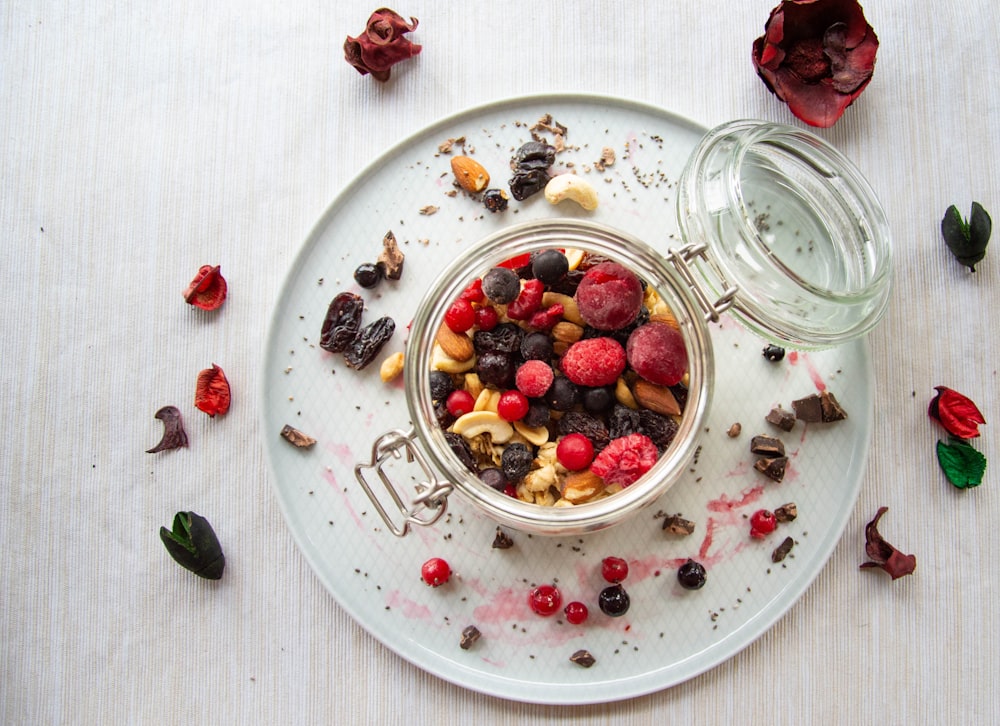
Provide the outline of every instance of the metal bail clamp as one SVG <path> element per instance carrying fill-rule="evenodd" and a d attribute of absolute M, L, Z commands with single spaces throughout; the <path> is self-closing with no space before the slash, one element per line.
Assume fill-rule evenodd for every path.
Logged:
<path fill-rule="evenodd" d="M 699 305 L 705 313 L 705 322 L 718 322 L 720 315 L 733 305 L 739 289 L 722 280 L 722 292 L 720 298 L 713 303 L 696 279 L 689 263 L 696 257 L 700 257 L 708 262 L 707 252 L 708 248 L 707 244 L 698 244 L 690 243 L 677 250 L 672 248 L 668 250 L 668 258 L 674 268 L 681 276 L 695 297 Z"/>
<path fill-rule="evenodd" d="M 415 433 L 412 429 L 407 432 L 391 430 L 378 437 L 373 444 L 370 463 L 358 463 L 354 469 L 356 478 L 392 533 L 400 538 L 408 534 L 410 525 L 428 526 L 433 524 L 446 512 L 447 498 L 455 487 L 449 482 L 440 480 L 431 468 L 421 451 L 414 442 Z M 406 503 L 383 466 L 391 460 L 401 458 L 401 451 L 405 451 L 406 463 L 416 462 L 422 470 L 423 479 L 415 483 L 416 494 Z M 400 525 L 393 519 L 365 476 L 365 469 L 374 469 L 402 519 Z"/>

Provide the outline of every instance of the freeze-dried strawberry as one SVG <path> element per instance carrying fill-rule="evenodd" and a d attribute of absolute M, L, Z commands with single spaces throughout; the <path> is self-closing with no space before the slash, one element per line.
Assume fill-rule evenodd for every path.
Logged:
<path fill-rule="evenodd" d="M 561 367 L 567 378 L 575 384 L 588 387 L 606 386 L 616 383 L 626 366 L 626 352 L 616 340 L 606 337 L 584 339 L 572 344 L 561 359 Z"/>
<path fill-rule="evenodd" d="M 655 464 L 658 458 L 658 451 L 655 444 L 647 436 L 640 434 L 631 434 L 613 440 L 596 456 L 591 466 L 591 471 L 602 478 L 606 484 L 618 484 L 625 487 L 635 482 Z"/>
<path fill-rule="evenodd" d="M 556 303 L 543 310 L 540 309 L 531 315 L 528 323 L 531 328 L 542 331 L 549 331 L 561 320 L 565 311 L 563 304 Z"/>

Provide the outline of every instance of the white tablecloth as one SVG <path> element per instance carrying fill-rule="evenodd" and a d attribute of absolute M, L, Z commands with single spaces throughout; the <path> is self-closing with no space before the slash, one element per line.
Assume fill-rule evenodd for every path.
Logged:
<path fill-rule="evenodd" d="M 1000 216 L 1000 9 L 989 0 L 865 4 L 881 42 L 874 81 L 834 128 L 817 132 L 855 161 L 879 193 L 893 229 L 897 268 L 893 303 L 883 324 L 869 337 L 878 390 L 873 448 L 860 498 L 841 542 L 805 596 L 764 636 L 724 664 L 679 686 L 623 702 L 575 708 L 524 705 L 470 692 L 410 665 L 361 629 L 322 587 L 295 545 L 276 500 L 264 458 L 257 397 L 266 324 L 282 279 L 302 241 L 337 191 L 383 149 L 444 115 L 500 98 L 554 91 L 588 91 L 645 101 L 709 126 L 744 116 L 802 125 L 758 81 L 750 61 L 750 44 L 761 32 L 773 2 L 631 3 L 437 3 L 414 0 L 397 11 L 418 18 L 422 55 L 397 67 L 385 85 L 361 76 L 342 59 L 343 38 L 360 31 L 373 7 L 352 1 L 75 3 L 11 0 L 1 10 L 0 233 L 4 243 L 0 519 L 0 723 L 319 723 L 622 722 L 635 723 L 987 723 L 1000 714 L 1000 642 L 995 624 L 1000 527 L 994 468 L 977 490 L 957 491 L 941 477 L 932 448 L 941 432 L 925 413 L 935 385 L 946 385 L 973 397 L 989 421 L 975 447 L 996 462 L 1000 250 L 992 249 L 973 275 L 953 260 L 939 237 L 940 218 L 952 202 L 966 213 L 974 199 Z M 225 423 L 187 416 L 193 447 L 183 456 L 148 456 L 161 430 L 151 415 L 164 402 L 188 400 L 193 372 L 222 360 L 235 394 Z M 229 559 L 223 582 L 211 587 L 169 562 L 155 532 L 195 500 L 216 525 Z M 918 556 L 917 573 L 894 583 L 880 573 L 861 572 L 864 525 L 881 504 L 891 507 L 882 527 L 887 539 Z M 231 287 L 229 301 L 210 322 L 183 305 L 178 294 L 200 264 L 222 261 Z"/>

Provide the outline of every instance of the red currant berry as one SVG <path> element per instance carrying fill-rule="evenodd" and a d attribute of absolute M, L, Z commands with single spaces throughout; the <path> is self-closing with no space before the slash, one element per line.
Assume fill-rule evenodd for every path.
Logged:
<path fill-rule="evenodd" d="M 421 572 L 422 578 L 427 585 L 434 587 L 438 587 L 448 582 L 451 575 L 451 568 L 443 558 L 435 557 L 428 560 L 422 565 Z"/>
<path fill-rule="evenodd" d="M 466 300 L 472 303 L 481 303 L 485 297 L 482 287 L 482 278 L 477 278 L 460 294 L 460 299 Z"/>
<path fill-rule="evenodd" d="M 501 394 L 497 405 L 497 412 L 501 418 L 507 421 L 519 421 L 527 414 L 530 406 L 530 402 L 524 394 L 517 390 L 512 389 Z"/>
<path fill-rule="evenodd" d="M 464 390 L 456 390 L 450 393 L 446 401 L 446 408 L 452 416 L 459 417 L 474 410 L 475 400 L 469 392 Z"/>
<path fill-rule="evenodd" d="M 499 315 L 494 307 L 488 306 L 475 308 L 475 324 L 479 330 L 486 331 L 493 330 L 499 323 Z"/>
<path fill-rule="evenodd" d="M 451 330 L 457 333 L 463 333 L 472 328 L 475 323 L 475 311 L 470 302 L 460 298 L 453 303 L 448 309 L 445 314 L 445 323 Z"/>
<path fill-rule="evenodd" d="M 763 509 L 754 512 L 750 518 L 750 536 L 755 539 L 762 539 L 775 530 L 777 525 L 777 520 L 773 512 Z"/>
<path fill-rule="evenodd" d="M 563 437 L 557 445 L 556 453 L 559 463 L 570 471 L 577 471 L 587 468 L 591 463 L 594 457 L 594 450 L 592 442 L 582 433 L 570 433 Z"/>
<path fill-rule="evenodd" d="M 608 583 L 617 584 L 625 580 L 628 576 L 629 568 L 626 560 L 619 557 L 612 557 L 607 557 L 602 560 L 601 571 L 602 576 Z"/>
<path fill-rule="evenodd" d="M 528 597 L 528 602 L 532 611 L 541 616 L 550 616 L 559 610 L 562 600 L 561 594 L 557 588 L 551 585 L 540 585 L 531 590 Z"/>
<path fill-rule="evenodd" d="M 578 601 L 574 601 L 566 605 L 564 612 L 566 619 L 570 624 L 579 625 L 585 622 L 589 614 L 587 606 L 583 603 Z"/>

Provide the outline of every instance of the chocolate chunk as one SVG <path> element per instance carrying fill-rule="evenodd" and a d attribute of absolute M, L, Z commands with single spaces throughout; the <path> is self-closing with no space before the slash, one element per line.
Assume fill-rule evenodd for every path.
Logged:
<path fill-rule="evenodd" d="M 780 428 L 785 431 L 791 431 L 795 424 L 796 420 L 795 414 L 779 407 L 771 410 L 765 418 L 766 421 Z"/>
<path fill-rule="evenodd" d="M 777 563 L 782 561 L 790 552 L 793 547 L 794 543 L 793 539 L 790 537 L 786 537 L 773 551 L 771 556 L 772 562 Z"/>
<path fill-rule="evenodd" d="M 831 392 L 825 391 L 820 395 L 822 410 L 822 422 L 827 423 L 843 420 L 847 418 L 847 414 Z"/>
<path fill-rule="evenodd" d="M 771 458 L 763 458 L 756 461 L 754 466 L 759 471 L 772 480 L 779 482 L 783 480 L 788 459 L 783 456 Z"/>
<path fill-rule="evenodd" d="M 399 250 L 394 233 L 390 230 L 386 234 L 383 239 L 383 250 L 379 255 L 377 259 L 378 265 L 382 267 L 386 278 L 390 280 L 399 280 L 402 274 L 404 259 L 404 254 Z"/>
<path fill-rule="evenodd" d="M 463 629 L 461 636 L 460 646 L 463 650 L 467 650 L 473 646 L 481 637 L 481 633 L 477 627 L 473 625 L 470 625 Z"/>
<path fill-rule="evenodd" d="M 569 660 L 584 668 L 589 668 L 597 662 L 594 656 L 584 649 L 580 649 L 573 653 Z"/>
<path fill-rule="evenodd" d="M 787 523 L 793 521 L 797 518 L 797 507 L 794 502 L 790 502 L 783 505 L 774 510 L 775 518 L 781 523 Z"/>
<path fill-rule="evenodd" d="M 496 528 L 496 535 L 491 548 L 498 549 L 508 549 L 512 547 L 514 543 L 511 537 L 499 527 Z"/>
<path fill-rule="evenodd" d="M 847 418 L 847 414 L 840 405 L 833 394 L 824 390 L 821 394 L 816 394 L 791 402 L 797 418 L 807 423 L 828 423 L 838 421 Z"/>
<path fill-rule="evenodd" d="M 770 457 L 780 457 L 785 455 L 785 448 L 782 442 L 777 438 L 765 435 L 756 435 L 751 439 L 750 449 L 753 454 Z"/>
<path fill-rule="evenodd" d="M 683 518 L 678 514 L 666 516 L 663 523 L 662 529 L 670 534 L 683 536 L 690 535 L 695 530 L 695 524 L 691 521 Z"/>

